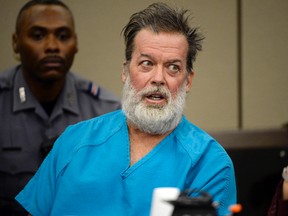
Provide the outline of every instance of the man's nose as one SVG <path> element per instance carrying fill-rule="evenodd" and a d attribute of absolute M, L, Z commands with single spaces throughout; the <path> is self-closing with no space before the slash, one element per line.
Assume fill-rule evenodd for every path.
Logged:
<path fill-rule="evenodd" d="M 164 85 L 165 84 L 165 80 L 164 69 L 163 67 L 156 67 L 154 71 L 153 70 L 152 80 L 151 78 L 151 83 L 158 86 L 160 85 Z"/>
<path fill-rule="evenodd" d="M 52 36 L 48 36 L 46 42 L 46 52 L 59 52 L 60 48 L 59 50 L 59 41 L 56 37 L 51 35 Z"/>

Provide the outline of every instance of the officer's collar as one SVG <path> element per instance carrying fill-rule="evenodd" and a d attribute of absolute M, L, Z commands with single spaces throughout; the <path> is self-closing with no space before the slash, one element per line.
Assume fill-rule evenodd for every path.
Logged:
<path fill-rule="evenodd" d="M 75 81 L 72 77 L 70 73 L 70 71 L 66 76 L 66 80 L 64 88 L 56 104 L 54 109 L 60 111 L 59 106 L 60 106 L 64 109 L 77 115 L 81 114 L 80 113 L 78 101 L 76 86 Z M 56 115 L 58 114 L 57 112 Z"/>
<path fill-rule="evenodd" d="M 15 83 L 13 93 L 13 112 L 21 111 L 22 110 L 35 108 L 37 113 L 37 110 L 42 117 L 44 110 L 39 108 L 40 104 L 31 92 L 29 87 L 23 76 L 21 67 L 17 69 L 15 77 Z M 57 101 L 51 116 L 52 118 L 62 112 L 62 108 L 77 115 L 80 113 L 78 103 L 77 93 L 75 87 L 75 82 L 72 78 L 69 72 L 66 76 L 66 80 L 64 88 Z M 56 114 L 54 111 L 56 109 Z"/>
<path fill-rule="evenodd" d="M 19 67 L 18 66 L 16 70 L 15 79 L 13 93 L 13 112 L 15 112 L 27 109 L 35 108 L 37 100 L 36 99 L 32 94 L 28 85 L 24 79 L 21 68 Z"/>

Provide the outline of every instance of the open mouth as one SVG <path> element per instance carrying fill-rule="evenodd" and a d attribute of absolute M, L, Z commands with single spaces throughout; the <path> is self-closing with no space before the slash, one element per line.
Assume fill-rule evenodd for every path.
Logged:
<path fill-rule="evenodd" d="M 163 94 L 159 93 L 153 93 L 145 96 L 147 97 L 147 98 L 151 100 L 159 101 L 160 100 L 166 99 L 166 98 Z"/>
<path fill-rule="evenodd" d="M 167 95 L 163 93 L 159 92 L 151 92 L 153 93 L 149 93 L 145 95 L 146 104 L 147 103 L 153 105 L 153 104 L 158 106 L 158 105 L 167 103 Z"/>

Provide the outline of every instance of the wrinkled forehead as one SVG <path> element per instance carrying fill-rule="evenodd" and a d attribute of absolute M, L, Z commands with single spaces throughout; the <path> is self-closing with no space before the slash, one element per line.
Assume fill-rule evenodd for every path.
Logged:
<path fill-rule="evenodd" d="M 178 57 L 184 60 L 186 60 L 188 49 L 188 43 L 186 37 L 182 34 L 178 32 L 167 32 L 163 31 L 159 32 L 155 32 L 150 29 L 142 29 L 142 30 L 138 32 L 134 39 L 134 47 L 133 51 L 132 56 L 136 53 L 138 52 L 142 53 L 151 52 L 155 54 L 160 53 L 161 53 L 166 56 L 174 56 L 178 58 Z"/>

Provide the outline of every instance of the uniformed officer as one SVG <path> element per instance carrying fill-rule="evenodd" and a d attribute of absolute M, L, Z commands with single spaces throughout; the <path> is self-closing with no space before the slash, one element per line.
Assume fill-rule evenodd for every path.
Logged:
<path fill-rule="evenodd" d="M 121 107 L 119 99 L 103 87 L 98 86 L 87 80 L 75 75 L 69 71 L 77 51 L 77 38 L 74 27 L 74 22 L 72 13 L 64 3 L 53 0 L 32 0 L 23 6 L 18 15 L 16 25 L 16 30 L 13 36 L 13 46 L 15 53 L 20 54 L 21 64 L 0 74 L 0 215 L 27 215 L 14 200 L 15 195 L 23 188 L 36 171 L 53 144 L 54 140 L 60 135 L 67 126 L 117 109 Z"/>

